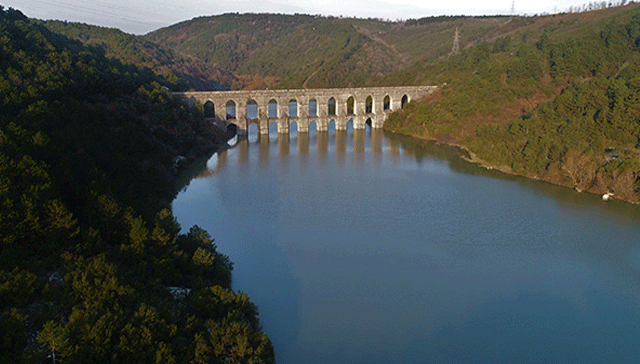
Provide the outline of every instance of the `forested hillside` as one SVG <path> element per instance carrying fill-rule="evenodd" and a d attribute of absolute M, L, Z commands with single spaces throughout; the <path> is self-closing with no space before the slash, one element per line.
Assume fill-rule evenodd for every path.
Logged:
<path fill-rule="evenodd" d="M 143 68 L 148 68 L 161 75 L 173 90 L 195 89 L 200 90 L 225 90 L 231 88 L 239 88 L 243 86 L 237 78 L 230 73 L 215 67 L 208 66 L 194 57 L 190 57 L 145 40 L 141 37 L 125 33 L 117 29 L 99 27 L 85 24 L 56 21 L 47 21 L 42 23 L 53 32 L 61 34 L 104 52 L 106 57 L 117 59 L 124 63 Z"/>
<path fill-rule="evenodd" d="M 202 110 L 191 108 L 172 98 L 160 82 L 166 81 L 151 72 L 105 57 L 99 48 L 85 46 L 51 31 L 14 9 L 0 9 L 0 363 L 148 363 L 273 362 L 273 351 L 269 339 L 261 331 L 256 308 L 244 294 L 231 291 L 231 261 L 217 250 L 208 233 L 195 226 L 184 235 L 167 207 L 172 197 L 172 168 L 177 154 L 192 159 L 213 149 L 215 141 L 224 138 L 202 118 Z"/>
<path fill-rule="evenodd" d="M 54 21 L 42 22 L 51 30 L 104 51 L 107 57 L 118 59 L 124 63 L 149 68 L 163 75 L 175 90 L 187 88 L 199 90 L 232 89 L 368 86 L 380 84 L 380 76 L 389 75 L 415 62 L 432 61 L 449 53 L 456 26 L 466 28 L 460 37 L 462 46 L 468 46 L 497 32 L 519 27 L 527 22 L 513 21 L 506 17 L 442 17 L 414 19 L 403 22 L 368 19 L 325 17 L 304 15 L 254 14 L 223 14 L 225 15 L 198 18 L 155 31 L 145 36 L 136 36 L 112 29 L 83 24 Z"/>
<path fill-rule="evenodd" d="M 193 56 L 203 61 L 208 65 L 225 69 L 237 74 L 261 79 L 255 86 L 262 88 L 266 87 L 297 88 L 301 87 L 347 86 L 356 80 L 389 68 L 394 59 L 392 49 L 384 45 L 366 41 L 364 36 L 356 31 L 352 25 L 332 19 L 319 19 L 305 15 L 244 14 L 246 15 L 227 14 L 220 16 L 195 19 L 153 32 L 144 38 Z M 363 64 L 375 51 L 377 58 L 375 63 Z"/>
<path fill-rule="evenodd" d="M 147 67 L 162 74 L 180 90 L 185 87 L 200 90 L 221 89 L 306 88 L 393 85 L 409 84 L 413 82 L 405 77 L 386 77 L 408 68 L 413 73 L 413 66 L 441 60 L 450 53 L 456 28 L 460 28 L 460 43 L 462 48 L 472 47 L 477 43 L 517 31 L 530 33 L 535 26 L 536 18 L 495 16 L 478 17 L 446 16 L 398 21 L 386 21 L 378 19 L 339 18 L 304 15 L 258 14 L 225 14 L 216 16 L 198 18 L 155 31 L 145 36 L 135 36 L 116 30 L 82 24 L 53 21 L 43 22 L 49 29 L 105 51 L 107 56 L 140 67 Z"/>
<path fill-rule="evenodd" d="M 637 3 L 600 10 L 534 18 L 528 27 L 479 44 L 439 62 L 415 65 L 392 76 L 407 82 L 431 82 L 443 85 L 440 93 L 423 102 L 415 103 L 402 113 L 394 115 L 384 126 L 389 130 L 466 147 L 476 160 L 505 171 L 597 193 L 612 193 L 614 197 L 634 203 L 639 203 L 640 149 L 640 10 Z"/>
<path fill-rule="evenodd" d="M 194 57 L 213 67 L 220 67 L 250 80 L 262 80 L 254 83 L 253 87 L 292 88 L 305 88 L 368 86 L 379 84 L 380 76 L 388 75 L 416 61 L 433 60 L 449 52 L 456 25 L 466 24 L 468 31 L 460 36 L 465 45 L 482 37 L 497 25 L 507 22 L 509 18 L 497 17 L 476 18 L 466 17 L 440 17 L 403 22 L 368 19 L 325 17 L 304 15 L 250 14 L 227 14 L 219 16 L 197 18 L 147 34 L 145 39 Z"/>

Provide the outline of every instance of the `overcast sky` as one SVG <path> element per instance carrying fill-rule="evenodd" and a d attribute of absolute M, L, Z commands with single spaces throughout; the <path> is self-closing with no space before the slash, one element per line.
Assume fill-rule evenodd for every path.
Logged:
<path fill-rule="evenodd" d="M 72 0 L 0 0 L 1 5 L 18 9 L 30 17 L 42 19 L 56 19 L 117 28 L 129 33 L 142 34 L 195 17 L 217 15 L 229 12 L 263 12 L 292 14 L 297 13 L 369 18 L 369 17 L 393 20 L 425 17 L 437 15 L 483 15 L 510 14 L 512 3 L 516 14 L 527 15 L 550 13 L 567 10 L 571 6 L 586 5 L 590 0 L 432 0 L 257 0 Z"/>

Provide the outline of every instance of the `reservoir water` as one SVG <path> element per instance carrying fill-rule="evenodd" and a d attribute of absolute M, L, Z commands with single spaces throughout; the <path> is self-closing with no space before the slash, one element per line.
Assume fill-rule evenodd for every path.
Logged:
<path fill-rule="evenodd" d="M 214 237 L 217 248 L 234 262 L 233 289 L 246 292 L 258 306 L 263 327 L 274 343 L 278 364 L 385 363 L 640 363 L 640 208 L 551 185 L 501 174 L 463 161 L 455 150 L 371 129 L 302 134 L 278 137 L 275 131 L 259 140 L 253 129 L 248 139 L 192 167 L 172 207 L 183 229 L 199 224 Z"/>

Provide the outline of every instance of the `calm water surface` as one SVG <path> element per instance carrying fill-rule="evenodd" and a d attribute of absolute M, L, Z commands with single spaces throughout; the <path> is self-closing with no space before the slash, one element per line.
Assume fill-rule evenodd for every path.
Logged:
<path fill-rule="evenodd" d="M 258 306 L 264 329 L 274 343 L 278 363 L 290 364 L 337 363 L 531 363 L 554 362 L 593 363 L 640 363 L 640 208 L 617 202 L 603 202 L 599 197 L 489 171 L 460 160 L 455 151 L 406 138 L 386 135 L 375 130 L 301 134 L 278 138 L 276 133 L 256 141 L 255 129 L 249 138 L 197 165 L 172 207 L 184 230 L 196 224 L 211 232 L 220 251 L 234 261 L 234 289 L 246 292 Z"/>

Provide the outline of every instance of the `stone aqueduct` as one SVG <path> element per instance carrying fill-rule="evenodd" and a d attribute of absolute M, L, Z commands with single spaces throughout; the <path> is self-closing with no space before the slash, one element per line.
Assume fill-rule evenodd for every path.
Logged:
<path fill-rule="evenodd" d="M 364 129 L 367 122 L 374 128 L 381 128 L 389 113 L 402 108 L 406 102 L 428 95 L 436 90 L 438 86 L 407 86 L 397 87 L 345 88 L 323 89 L 256 90 L 244 91 L 205 91 L 173 92 L 175 96 L 182 97 L 192 104 L 199 103 L 205 106 L 205 115 L 214 118 L 216 125 L 225 129 L 235 124 L 239 136 L 246 136 L 251 123 L 257 124 L 259 133 L 263 135 L 269 133 L 269 124 L 276 121 L 279 134 L 288 133 L 292 122 L 296 122 L 298 132 L 308 132 L 310 123 L 315 122 L 317 131 L 327 131 L 330 121 L 334 120 L 336 130 L 346 130 L 348 121 L 353 121 L 353 129 Z"/>

